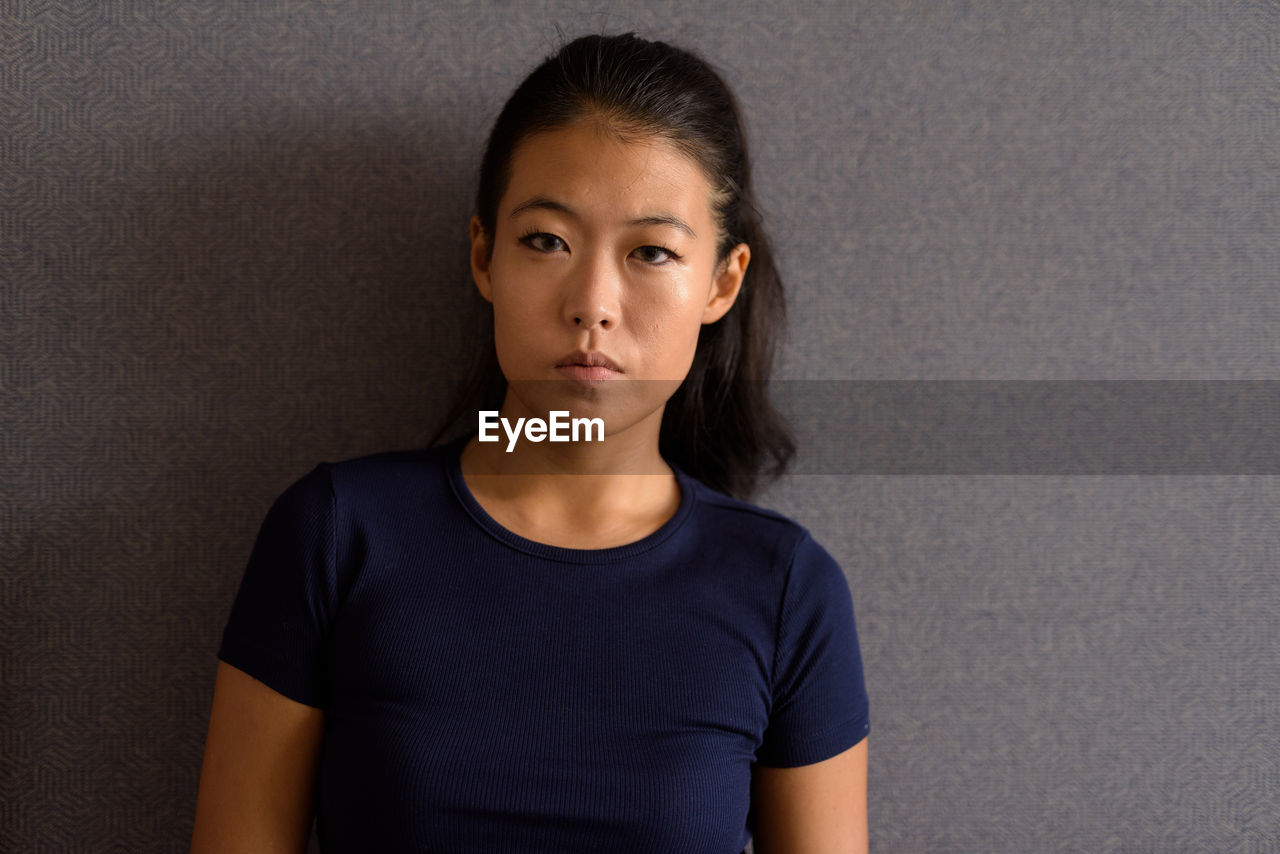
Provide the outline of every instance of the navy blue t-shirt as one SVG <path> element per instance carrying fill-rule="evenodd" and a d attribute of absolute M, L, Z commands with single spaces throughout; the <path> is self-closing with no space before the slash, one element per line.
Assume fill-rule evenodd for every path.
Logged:
<path fill-rule="evenodd" d="M 298 702 L 326 710 L 316 796 L 317 834 L 325 854 L 374 851 L 741 852 L 748 841 L 752 765 L 795 766 L 822 761 L 858 743 L 869 731 L 868 707 L 850 592 L 840 567 L 803 527 L 782 515 L 715 492 L 677 469 L 682 501 L 676 514 L 654 533 L 629 545 L 593 550 L 560 548 L 523 538 L 497 524 L 470 494 L 457 461 L 465 438 L 442 448 L 391 452 L 317 467 L 282 493 L 266 516 L 225 626 L 218 657 Z"/>

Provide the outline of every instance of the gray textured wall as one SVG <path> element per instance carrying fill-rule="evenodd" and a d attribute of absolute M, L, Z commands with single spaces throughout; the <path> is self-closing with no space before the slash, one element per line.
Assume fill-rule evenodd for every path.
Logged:
<path fill-rule="evenodd" d="M 506 93 L 565 34 L 635 29 L 696 47 L 722 68 L 748 110 L 761 195 L 792 295 L 792 336 L 781 374 L 792 379 L 1272 379 L 1280 377 L 1280 6 L 1273 2 L 641 3 L 0 2 L 0 850 L 178 851 L 188 843 L 220 632 L 255 531 L 272 497 L 316 462 L 423 442 L 454 377 L 440 357 L 464 345 L 477 308 L 466 279 L 466 217 L 480 144 Z M 844 564 L 855 595 L 873 707 L 870 813 L 875 851 L 1280 851 L 1280 604 L 1276 476 L 1033 475 L 812 475 L 787 477 L 763 498 L 805 522 Z"/>

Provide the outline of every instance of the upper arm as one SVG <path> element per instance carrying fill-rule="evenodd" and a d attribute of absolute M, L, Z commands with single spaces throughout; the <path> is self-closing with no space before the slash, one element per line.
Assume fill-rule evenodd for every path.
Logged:
<path fill-rule="evenodd" d="M 191 849 L 192 854 L 248 852 L 300 854 L 306 850 L 313 811 L 314 782 L 324 730 L 324 711 L 290 699 L 226 662 L 219 661 L 206 746 L 199 784 Z"/>
<path fill-rule="evenodd" d="M 863 738 L 858 744 L 831 758 L 812 764 L 795 767 L 755 766 L 752 778 L 753 850 L 758 854 L 864 854 L 868 851 L 867 792 L 867 738 Z"/>

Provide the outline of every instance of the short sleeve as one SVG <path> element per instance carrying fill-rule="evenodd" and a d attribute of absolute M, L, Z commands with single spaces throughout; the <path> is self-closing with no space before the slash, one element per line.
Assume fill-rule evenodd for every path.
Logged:
<path fill-rule="evenodd" d="M 850 588 L 838 563 L 806 532 L 797 544 L 788 574 L 779 617 L 770 718 L 756 759 L 760 764 L 776 767 L 791 767 L 815 763 L 836 755 L 860 742 L 869 733 L 869 708 Z"/>
<path fill-rule="evenodd" d="M 326 701 L 325 639 L 335 604 L 334 496 L 328 466 L 321 465 L 289 487 L 272 505 L 261 526 L 223 632 L 218 658 L 258 679 L 285 696 L 310 706 L 324 708 Z"/>

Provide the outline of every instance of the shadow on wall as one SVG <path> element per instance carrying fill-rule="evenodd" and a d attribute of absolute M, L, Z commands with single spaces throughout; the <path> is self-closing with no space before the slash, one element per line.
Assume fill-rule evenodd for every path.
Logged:
<path fill-rule="evenodd" d="M 0 801 L 22 821 L 0 822 L 0 849 L 27 848 L 37 836 L 77 849 L 111 842 L 139 852 L 161 840 L 189 839 L 221 631 L 259 523 L 276 494 L 319 462 L 426 443 L 465 376 L 466 356 L 490 320 L 467 268 L 467 228 L 478 146 L 460 147 L 456 137 L 367 126 L 288 127 L 261 116 L 224 135 L 115 152 L 106 138 L 65 141 L 60 166 L 47 168 L 19 202 L 31 235 L 20 243 L 14 293 L 14 406 L 4 417 L 3 546 L 15 556 L 3 579 L 5 684 L 29 689 L 0 692 L 0 730 L 12 733 L 10 753 L 0 763 Z"/>

